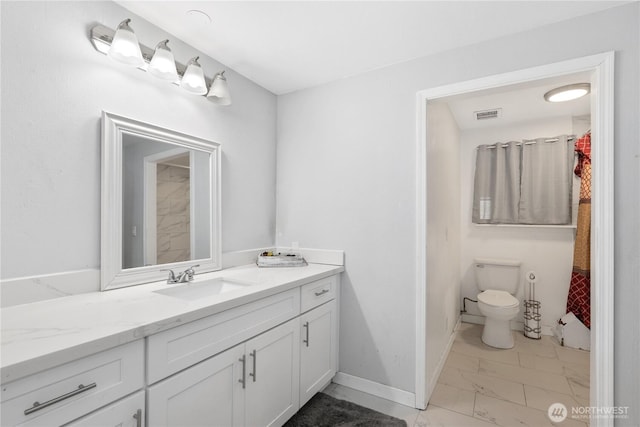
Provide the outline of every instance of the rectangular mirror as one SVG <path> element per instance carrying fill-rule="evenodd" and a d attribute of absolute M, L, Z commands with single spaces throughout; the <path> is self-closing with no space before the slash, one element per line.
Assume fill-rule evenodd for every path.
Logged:
<path fill-rule="evenodd" d="M 112 114 L 103 111 L 102 120 L 102 158 L 101 289 L 106 290 L 164 279 L 168 274 L 160 270 L 170 268 L 176 270 L 185 269 L 194 264 L 200 264 L 199 272 L 221 269 L 220 235 L 220 147 L 218 143 L 173 131 Z"/>

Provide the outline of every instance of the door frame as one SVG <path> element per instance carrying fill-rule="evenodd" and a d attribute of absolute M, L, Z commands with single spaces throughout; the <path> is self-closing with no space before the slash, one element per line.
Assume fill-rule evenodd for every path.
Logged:
<path fill-rule="evenodd" d="M 591 301 L 592 318 L 590 364 L 591 377 L 590 406 L 601 407 L 613 407 L 614 346 L 614 143 L 614 51 L 603 53 L 457 83 L 427 89 L 417 93 L 416 196 L 416 266 L 416 381 L 415 386 L 416 408 L 425 409 L 435 384 L 426 378 L 427 272 L 426 252 L 427 244 L 427 177 L 426 144 L 428 139 L 427 118 L 427 102 L 445 97 L 516 84 L 585 71 L 592 72 L 591 85 L 592 159 L 595 166 L 592 172 L 591 267 Z M 591 419 L 593 426 L 613 426 L 613 418 Z"/>

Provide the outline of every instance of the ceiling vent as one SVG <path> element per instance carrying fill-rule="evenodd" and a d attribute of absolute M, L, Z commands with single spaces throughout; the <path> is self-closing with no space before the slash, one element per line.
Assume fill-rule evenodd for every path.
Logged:
<path fill-rule="evenodd" d="M 475 111 L 474 114 L 476 120 L 480 121 L 482 120 L 493 119 L 501 117 L 502 113 L 502 109 L 501 108 L 497 108 L 495 109 L 486 110 L 480 111 Z"/>

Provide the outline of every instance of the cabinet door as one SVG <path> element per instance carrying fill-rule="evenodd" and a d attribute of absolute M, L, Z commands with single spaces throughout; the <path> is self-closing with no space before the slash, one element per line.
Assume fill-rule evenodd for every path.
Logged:
<path fill-rule="evenodd" d="M 243 366 L 244 346 L 240 345 L 202 362 L 186 370 L 149 387 L 148 392 L 148 425 L 153 427 L 166 426 L 186 427 L 191 426 L 198 427 L 211 426 L 228 427 L 244 425 L 243 413 L 244 403 L 243 385 L 241 381 L 243 377 Z"/>
<path fill-rule="evenodd" d="M 336 302 L 333 300 L 306 313 L 300 317 L 300 341 L 301 345 L 300 354 L 300 406 L 304 405 L 312 396 L 323 388 L 335 375 L 337 367 L 337 317 Z"/>
<path fill-rule="evenodd" d="M 262 334 L 245 343 L 245 348 L 247 359 L 247 375 L 245 420 L 248 427 L 280 426 L 296 413 L 299 407 L 299 319 L 295 319 Z"/>
<path fill-rule="evenodd" d="M 71 423 L 66 425 L 66 427 L 140 427 L 145 426 L 144 413 L 145 403 L 144 390 L 139 392 L 105 407 L 93 413 Z"/>

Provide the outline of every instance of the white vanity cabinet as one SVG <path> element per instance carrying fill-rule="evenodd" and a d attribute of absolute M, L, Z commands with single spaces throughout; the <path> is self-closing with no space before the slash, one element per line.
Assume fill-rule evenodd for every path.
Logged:
<path fill-rule="evenodd" d="M 281 426 L 317 392 L 330 382 L 337 369 L 338 302 L 339 273 L 311 281 L 313 276 L 300 274 L 303 270 L 282 271 L 282 290 L 275 293 L 269 288 L 257 288 L 252 296 L 242 295 L 225 309 L 206 306 L 201 310 L 212 310 L 210 315 L 185 323 L 180 314 L 167 317 L 155 316 L 153 322 L 138 324 L 134 341 L 73 360 L 58 353 L 45 354 L 49 368 L 38 372 L 35 357 L 29 375 L 2 384 L 0 426 L 145 427 L 172 426 L 177 427 L 200 426 Z M 165 328 L 169 322 L 178 326 L 149 335 L 142 329 Z M 28 316 L 17 313 L 11 320 L 16 324 L 29 322 Z M 109 314 L 119 307 L 119 297 L 108 303 Z M 93 343 L 91 336 L 84 336 L 84 355 Z M 46 319 L 48 328 L 55 328 L 55 319 Z M 186 307 L 185 316 L 192 313 Z M 172 303 L 169 299 L 157 302 Z"/>
<path fill-rule="evenodd" d="M 326 386 L 331 380 L 337 371 L 338 337 L 338 315 L 336 297 L 340 277 L 336 275 L 312 282 L 301 287 L 301 308 L 302 314 L 299 318 L 301 334 L 300 353 L 300 406 L 304 405 L 311 397 Z"/>
<path fill-rule="evenodd" d="M 244 394 L 239 379 L 242 375 L 242 366 L 239 362 L 244 355 L 244 346 L 240 345 L 215 356 L 158 383 L 148 388 L 148 426 L 242 426 L 244 414 Z"/>
<path fill-rule="evenodd" d="M 292 320 L 249 341 L 245 344 L 247 357 L 246 364 L 246 377 L 245 426 L 280 426 L 299 410 L 299 325 L 297 319 Z"/>
<path fill-rule="evenodd" d="M 257 427 L 282 425 L 308 400 L 330 382 L 337 370 L 337 340 L 338 326 L 336 297 L 340 276 L 333 275 L 154 335 L 147 338 L 148 360 L 147 365 L 148 375 L 147 412 L 148 426 L 242 426 Z"/>
<path fill-rule="evenodd" d="M 18 380 L 2 385 L 2 405 L 1 426 L 44 426 L 61 425 L 80 418 L 144 387 L 144 355 L 143 340 L 139 340 L 73 361 Z M 129 410 L 127 414 L 118 414 L 118 417 L 129 418 L 134 414 Z M 144 398 L 134 412 L 144 409 Z M 117 408 L 111 414 L 118 412 Z"/>
<path fill-rule="evenodd" d="M 293 319 L 237 346 L 151 386 L 148 390 L 148 421 L 150 426 L 179 426 L 183 427 L 218 426 L 262 426 L 281 425 L 298 410 L 299 330 L 297 319 Z"/>
<path fill-rule="evenodd" d="M 300 290 L 296 288 L 244 304 L 208 317 L 192 322 L 147 337 L 147 381 L 151 384 L 202 361 L 299 315 L 300 311 Z"/>
<path fill-rule="evenodd" d="M 337 369 L 337 314 L 336 301 L 332 300 L 300 316 L 301 335 L 300 360 L 300 406 L 302 406 L 318 392 L 322 390 L 331 380 L 336 373 Z"/>

